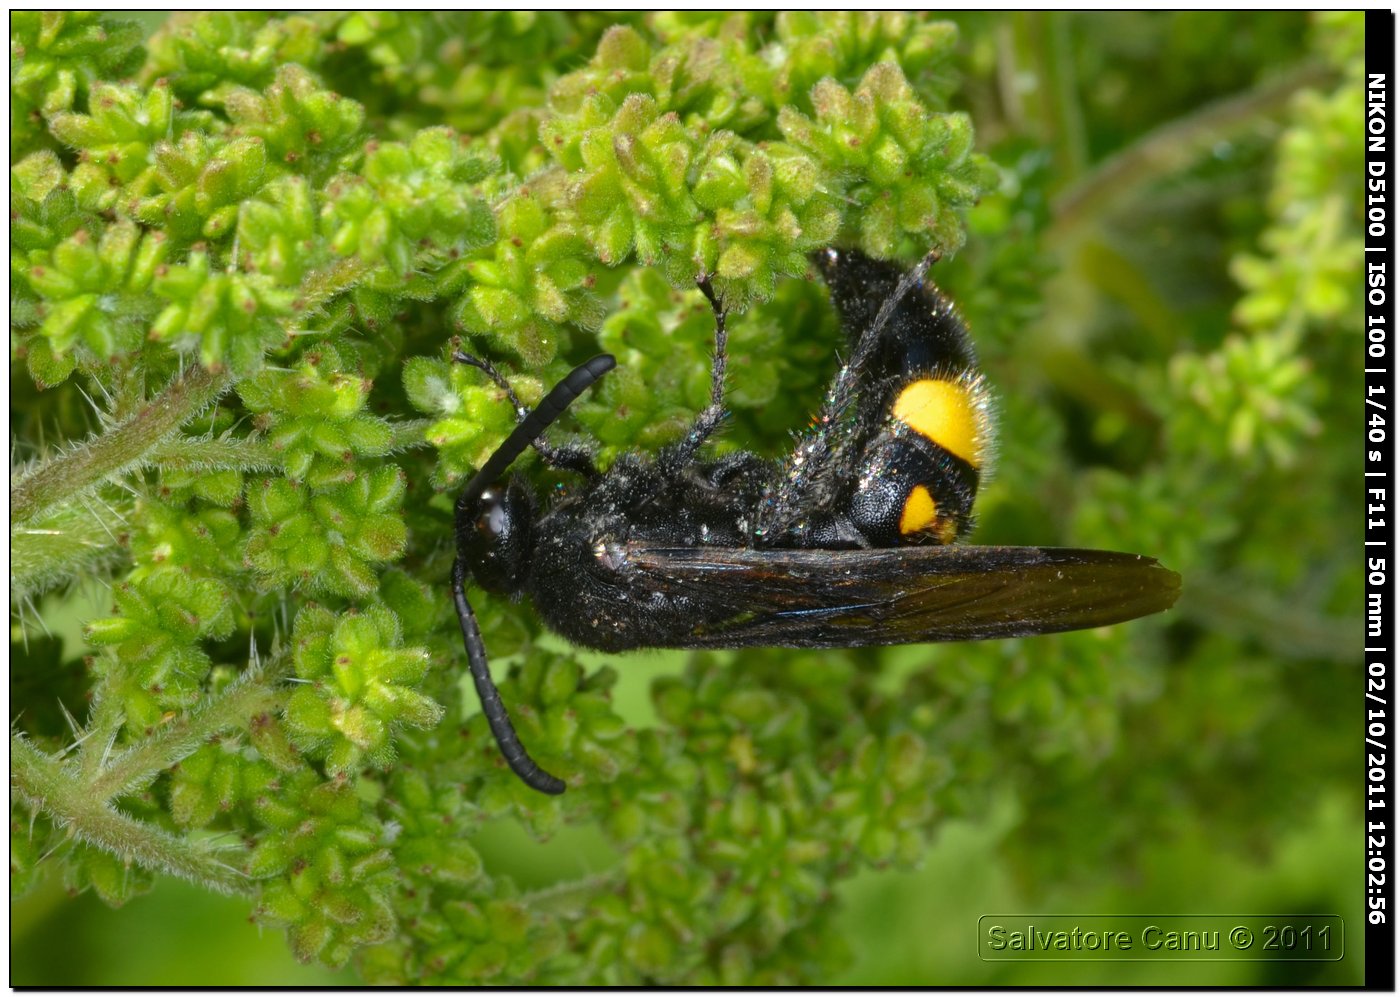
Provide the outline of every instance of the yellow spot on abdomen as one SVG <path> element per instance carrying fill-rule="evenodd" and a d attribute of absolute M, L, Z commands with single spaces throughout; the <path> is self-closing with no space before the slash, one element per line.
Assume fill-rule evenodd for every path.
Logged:
<path fill-rule="evenodd" d="M 981 414 L 967 386 L 956 381 L 923 379 L 911 383 L 900 392 L 893 405 L 893 416 L 914 431 L 966 461 L 975 468 L 979 465 L 982 443 L 982 425 Z"/>
<path fill-rule="evenodd" d="M 929 491 L 924 485 L 917 485 L 911 491 L 904 503 L 899 524 L 900 533 L 906 535 L 919 532 L 933 524 L 937 517 L 937 509 L 936 504 Z"/>

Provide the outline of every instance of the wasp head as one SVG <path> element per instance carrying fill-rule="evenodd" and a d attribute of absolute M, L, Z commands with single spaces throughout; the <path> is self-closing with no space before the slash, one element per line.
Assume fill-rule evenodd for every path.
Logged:
<path fill-rule="evenodd" d="M 457 524 L 458 549 L 479 585 L 487 591 L 505 594 L 515 594 L 521 591 L 529 562 L 536 508 L 534 496 L 518 479 L 512 478 L 505 482 L 494 484 L 482 491 L 473 508 L 462 509 Z"/>

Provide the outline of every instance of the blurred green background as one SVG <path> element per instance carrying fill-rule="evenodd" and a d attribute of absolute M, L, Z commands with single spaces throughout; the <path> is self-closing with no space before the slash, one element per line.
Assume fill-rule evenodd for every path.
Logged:
<path fill-rule="evenodd" d="M 971 113 L 981 147 L 1006 171 L 1001 190 L 972 212 L 967 249 L 939 269 L 939 280 L 963 306 L 1001 404 L 1002 474 L 981 498 L 978 543 L 1079 540 L 1152 554 L 1184 575 L 1184 597 L 1170 622 L 1115 630 L 1102 656 L 1050 639 L 964 653 L 956 647 L 886 653 L 892 675 L 922 663 L 1006 670 L 1027 680 L 988 686 L 1002 728 L 1026 732 L 1024 741 L 963 766 L 965 814 L 945 821 L 917 870 L 863 871 L 837 886 L 839 928 L 854 961 L 832 984 L 1347 986 L 1362 983 L 1361 801 L 1356 709 L 1359 698 L 1360 366 L 1361 14 L 1195 13 L 959 15 L 962 78 L 952 104 Z M 11 908 L 12 985 L 351 985 L 355 975 L 295 963 L 280 932 L 250 925 L 246 900 L 216 897 L 170 879 L 116 911 L 86 893 L 71 900 L 53 877 Z M 1340 963 L 1004 964 L 977 959 L 976 919 L 988 913 L 1341 914 L 1348 930 Z M 475 840 L 489 868 L 529 888 L 608 868 L 619 859 L 599 832 L 569 827 L 543 846 L 504 822 Z M 648 682 L 682 670 L 684 654 L 643 654 L 618 661 L 617 711 L 639 727 L 653 721 Z M 92 604 L 45 608 L 47 625 L 75 646 Z M 1038 685 L 1020 671 L 1055 658 L 1058 647 L 1067 655 L 1053 682 Z M 1104 654 L 1120 672 L 1101 678 Z"/>

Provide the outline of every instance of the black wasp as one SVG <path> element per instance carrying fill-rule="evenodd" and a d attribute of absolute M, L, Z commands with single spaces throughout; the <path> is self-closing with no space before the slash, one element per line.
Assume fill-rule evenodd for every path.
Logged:
<path fill-rule="evenodd" d="M 1177 599 L 1180 577 L 1146 556 L 1093 550 L 959 545 L 971 526 L 973 501 L 990 445 L 989 401 L 966 330 L 950 301 L 925 278 L 928 260 L 908 272 L 853 251 L 828 249 L 815 256 L 849 339 L 849 359 L 835 376 L 816 420 L 787 457 L 773 462 L 746 451 L 706 460 L 698 452 L 722 421 L 726 354 L 725 313 L 705 279 L 699 285 L 714 309 L 716 331 L 710 402 L 684 437 L 652 458 L 629 453 L 600 473 L 585 448 L 549 446 L 541 435 L 572 401 L 615 365 L 612 355 L 600 355 L 575 368 L 529 413 L 490 363 L 457 352 L 454 359 L 483 369 L 508 396 L 520 417 L 516 428 L 465 487 L 456 501 L 453 593 L 474 681 L 491 729 L 510 767 L 528 785 L 547 794 L 563 793 L 564 783 L 537 766 L 518 739 L 488 671 L 484 642 L 463 588 L 469 575 L 487 592 L 529 596 L 548 627 L 576 644 L 609 652 L 641 648 L 844 647 L 1015 637 L 1103 626 L 1167 609 Z M 583 482 L 546 507 L 518 476 L 500 477 L 531 444 L 550 467 L 577 473 Z"/>

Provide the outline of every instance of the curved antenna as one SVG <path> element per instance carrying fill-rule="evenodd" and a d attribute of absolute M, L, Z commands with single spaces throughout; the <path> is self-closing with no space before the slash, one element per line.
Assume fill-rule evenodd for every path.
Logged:
<path fill-rule="evenodd" d="M 533 411 L 518 423 L 516 427 L 465 486 L 457 501 L 458 509 L 475 501 L 515 460 L 538 437 L 563 413 L 568 406 L 603 375 L 616 366 L 615 357 L 605 353 L 594 357 L 580 365 L 556 385 Z"/>
<path fill-rule="evenodd" d="M 474 684 L 490 729 L 508 765 L 517 776 L 530 787 L 549 795 L 562 795 L 566 787 L 564 782 L 541 768 L 530 756 L 519 739 L 489 671 L 483 639 L 473 611 L 465 596 L 466 566 L 459 555 L 453 564 L 452 577 L 453 594 Z"/>

